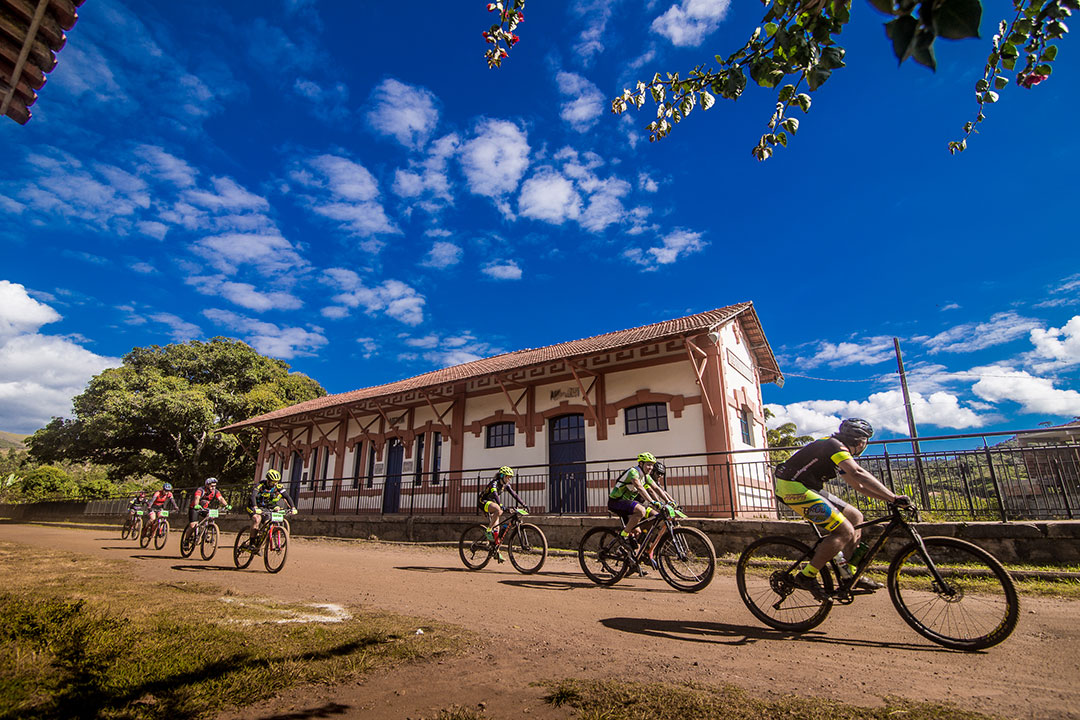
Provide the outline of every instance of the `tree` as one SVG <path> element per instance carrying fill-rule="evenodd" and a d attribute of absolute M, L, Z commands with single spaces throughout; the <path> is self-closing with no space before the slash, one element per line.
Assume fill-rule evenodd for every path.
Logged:
<path fill-rule="evenodd" d="M 779 88 L 774 112 L 752 153 L 761 162 L 769 158 L 778 147 L 785 147 L 799 129 L 799 120 L 788 112 L 810 112 L 811 94 L 829 79 L 833 71 L 844 67 L 845 49 L 836 42 L 850 19 L 852 0 L 761 0 L 766 9 L 761 26 L 755 29 L 744 46 L 727 56 L 715 55 L 716 66 L 700 64 L 681 77 L 678 73 L 655 74 L 650 82 L 638 82 L 634 91 L 627 89 L 612 101 L 612 112 L 619 115 L 631 107 L 641 109 L 649 99 L 656 105 L 656 119 L 647 124 L 651 142 L 664 138 L 698 106 L 704 111 L 715 105 L 717 97 L 733 100 L 740 98 L 749 80 L 764 88 Z M 1080 5 L 1080 0 L 1013 0 L 1015 16 L 999 23 L 982 77 L 974 86 L 978 111 L 974 120 L 965 123 L 963 138 L 947 143 L 950 154 L 964 151 L 969 137 L 985 118 L 985 106 L 996 102 L 1009 81 L 1003 71 L 1016 71 L 1016 84 L 1029 89 L 1049 78 L 1059 48 L 1051 43 L 1062 38 L 1068 31 L 1065 21 Z M 936 71 L 934 43 L 938 37 L 949 39 L 978 38 L 982 11 L 982 0 L 867 0 L 873 8 L 891 18 L 885 25 L 886 35 L 900 64 L 909 59 Z M 488 10 L 499 13 L 500 22 L 484 33 L 489 67 L 499 67 L 518 37 L 511 32 L 524 17 L 518 12 L 524 5 L 522 0 L 489 3 Z"/>
<path fill-rule="evenodd" d="M 59 468 L 49 465 L 42 465 L 26 473 L 21 480 L 21 487 L 22 499 L 31 502 L 54 498 L 68 498 L 75 497 L 78 493 L 78 486 L 68 474 Z"/>
<path fill-rule="evenodd" d="M 787 422 L 774 429 L 767 429 L 767 443 L 769 448 L 787 448 L 801 446 L 812 441 L 814 437 L 806 435 L 798 435 L 796 424 L 792 422 Z M 789 450 L 771 450 L 770 459 L 773 464 L 778 464 L 788 459 L 793 453 Z M 764 413 L 766 421 L 776 416 L 766 407 Z"/>
<path fill-rule="evenodd" d="M 217 427 L 327 394 L 315 380 L 290 371 L 287 363 L 261 355 L 243 342 L 217 337 L 209 341 L 136 348 L 126 355 L 120 367 L 105 370 L 91 379 L 85 392 L 73 399 L 75 419 L 55 418 L 28 440 L 31 456 L 40 462 L 67 460 L 89 461 L 107 466 L 113 480 L 134 480 L 148 475 L 183 487 L 195 485 L 210 474 L 226 482 L 243 482 L 252 476 L 255 462 L 244 449 L 254 452 L 260 436 L 252 429 L 235 436 L 213 432 Z"/>

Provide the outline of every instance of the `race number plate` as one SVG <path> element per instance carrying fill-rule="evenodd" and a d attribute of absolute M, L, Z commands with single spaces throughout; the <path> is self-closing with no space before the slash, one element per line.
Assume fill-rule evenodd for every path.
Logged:
<path fill-rule="evenodd" d="M 139 516 L 143 516 L 144 514 L 144 510 L 137 510 L 136 513 Z"/>
<path fill-rule="evenodd" d="M 164 518 L 170 517 L 169 516 L 169 511 L 167 510 L 161 510 L 160 512 L 160 516 Z"/>
<path fill-rule="evenodd" d="M 280 512 L 272 512 L 271 516 L 272 522 L 282 522 L 284 519 L 284 513 Z"/>
<path fill-rule="evenodd" d="M 208 516 L 211 518 L 215 518 L 219 517 L 219 510 L 217 509 L 210 509 L 208 512 Z"/>

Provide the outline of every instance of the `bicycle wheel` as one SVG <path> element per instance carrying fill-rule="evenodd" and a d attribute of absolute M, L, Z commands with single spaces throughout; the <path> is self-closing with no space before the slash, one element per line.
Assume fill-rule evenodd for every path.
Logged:
<path fill-rule="evenodd" d="M 546 537 L 540 528 L 530 523 L 520 523 L 509 538 L 506 544 L 512 565 L 520 572 L 524 574 L 532 574 L 538 572 L 544 564 L 548 548 Z"/>
<path fill-rule="evenodd" d="M 130 515 L 126 519 L 122 527 L 121 537 L 125 540 L 132 536 L 132 532 L 134 527 L 134 519 Z"/>
<path fill-rule="evenodd" d="M 136 516 L 131 527 L 128 538 L 134 540 L 140 537 L 144 528 L 144 522 L 142 516 Z"/>
<path fill-rule="evenodd" d="M 273 525 L 269 528 L 264 545 L 264 565 L 269 573 L 278 573 L 284 566 L 287 556 L 289 537 L 283 526 Z"/>
<path fill-rule="evenodd" d="M 165 546 L 170 529 L 167 519 L 159 521 L 157 531 L 154 536 L 154 543 L 155 549 L 160 550 Z"/>
<path fill-rule="evenodd" d="M 486 566 L 490 560 L 493 552 L 493 543 L 487 538 L 485 525 L 480 524 L 468 526 L 463 532 L 459 540 L 459 556 L 466 567 L 471 570 L 479 570 Z"/>
<path fill-rule="evenodd" d="M 799 541 L 783 536 L 768 536 L 751 543 L 740 556 L 736 571 L 737 586 L 743 602 L 755 617 L 768 626 L 779 630 L 803 632 L 820 625 L 825 619 L 832 607 L 832 600 L 818 600 L 808 591 L 792 585 L 792 574 L 799 571 L 812 555 L 811 548 Z M 819 577 L 826 591 L 831 592 L 833 588 L 832 576 L 827 565 L 821 572 Z"/>
<path fill-rule="evenodd" d="M 198 525 L 195 528 L 185 527 L 180 540 L 180 553 L 183 558 L 187 558 L 191 556 L 194 550 L 198 540 Z"/>
<path fill-rule="evenodd" d="M 716 565 L 715 551 L 712 542 L 705 533 L 695 528 L 687 527 L 677 527 L 663 539 L 657 549 L 657 556 L 660 573 L 664 580 L 675 589 L 685 592 L 696 592 L 707 586 L 713 578 Z"/>
<path fill-rule="evenodd" d="M 254 554 L 247 549 L 241 549 L 241 545 L 248 540 L 249 534 L 249 530 L 245 528 L 240 530 L 237 534 L 234 542 L 233 555 L 234 565 L 239 569 L 247 568 L 250 564 L 253 558 Z"/>
<path fill-rule="evenodd" d="M 139 544 L 140 548 L 147 548 L 149 545 L 152 538 L 152 535 L 156 533 L 156 529 L 153 523 L 148 526 L 144 526 L 139 535 Z"/>
<path fill-rule="evenodd" d="M 219 535 L 219 530 L 216 524 L 211 522 L 207 524 L 202 535 L 200 546 L 200 553 L 203 559 L 207 561 L 211 560 L 214 556 L 218 547 Z"/>
<path fill-rule="evenodd" d="M 1019 615 L 1019 601 L 1013 581 L 999 561 L 982 548 L 962 540 L 946 537 L 930 537 L 922 539 L 926 550 L 925 557 L 916 543 L 910 543 L 895 556 L 888 570 L 888 589 L 894 605 L 901 616 L 916 632 L 945 647 L 962 650 L 980 650 L 996 645 L 1008 637 L 1016 627 Z M 928 556 L 946 584 L 942 586 L 932 577 L 927 561 Z"/>
<path fill-rule="evenodd" d="M 586 532 L 579 544 L 578 555 L 581 568 L 590 580 L 601 586 L 610 586 L 622 579 L 629 571 L 631 565 L 627 549 L 618 532 L 611 528 L 603 527 L 595 527 Z"/>

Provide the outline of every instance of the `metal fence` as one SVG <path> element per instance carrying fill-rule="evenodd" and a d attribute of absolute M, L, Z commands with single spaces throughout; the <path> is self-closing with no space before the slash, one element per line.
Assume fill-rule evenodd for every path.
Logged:
<path fill-rule="evenodd" d="M 1074 519 L 1080 511 L 1080 442 L 1052 441 L 1038 445 L 1020 444 L 1024 432 L 1047 434 L 1042 430 L 919 438 L 921 445 L 976 445 L 968 448 L 895 452 L 889 450 L 911 439 L 877 441 L 858 461 L 894 491 L 912 496 L 927 518 L 941 520 L 1029 520 Z M 497 470 L 493 467 L 450 472 L 315 479 L 288 488 L 299 509 L 306 514 L 342 516 L 450 514 L 476 513 L 478 493 Z M 661 457 L 668 469 L 662 486 L 692 515 L 706 517 L 793 517 L 792 513 L 774 499 L 771 468 L 784 449 Z M 632 460 L 585 461 L 569 466 L 519 466 L 512 485 L 534 514 L 606 515 L 608 492 Z M 831 482 L 826 488 L 873 517 L 885 510 L 883 505 L 856 493 L 842 482 Z M 87 514 L 117 515 L 126 512 L 128 498 L 91 501 Z M 240 509 L 246 504 L 250 487 L 221 487 L 229 503 Z M 185 516 L 192 489 L 177 489 L 177 500 Z M 1014 436 L 1004 443 L 1001 436 Z"/>

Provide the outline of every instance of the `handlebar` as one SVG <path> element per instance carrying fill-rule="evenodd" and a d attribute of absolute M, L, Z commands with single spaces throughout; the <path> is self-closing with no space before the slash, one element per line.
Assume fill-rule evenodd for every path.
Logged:
<path fill-rule="evenodd" d="M 920 514 L 918 509 L 910 499 L 906 498 L 907 502 L 903 503 L 895 502 L 887 504 L 892 513 L 902 518 L 906 517 L 909 522 L 920 522 Z"/>

